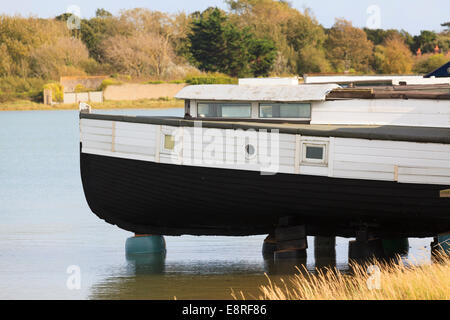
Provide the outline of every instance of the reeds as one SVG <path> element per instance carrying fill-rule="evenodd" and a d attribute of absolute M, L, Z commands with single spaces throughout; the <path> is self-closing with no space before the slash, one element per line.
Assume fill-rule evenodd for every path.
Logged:
<path fill-rule="evenodd" d="M 299 273 L 280 280 L 276 283 L 267 276 L 268 284 L 260 287 L 261 294 L 257 299 L 268 300 L 446 300 L 450 299 L 450 256 L 441 254 L 434 262 L 416 265 L 409 260 L 397 259 L 395 263 L 374 261 L 363 264 L 350 263 L 350 272 L 344 273 L 334 268 L 328 268 L 319 270 L 314 274 L 304 268 L 298 269 Z M 241 292 L 237 295 L 233 294 L 234 299 L 245 299 L 245 294 Z"/>

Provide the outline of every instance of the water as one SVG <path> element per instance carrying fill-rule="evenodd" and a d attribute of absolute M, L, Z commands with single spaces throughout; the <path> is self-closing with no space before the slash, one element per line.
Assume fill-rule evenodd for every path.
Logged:
<path fill-rule="evenodd" d="M 79 140 L 78 113 L 74 111 L 18 111 L 20 112 L 0 112 L 0 299 L 174 299 L 232 299 L 231 292 L 243 291 L 254 297 L 258 296 L 258 286 L 268 284 L 264 272 L 273 273 L 274 267 L 264 261 L 261 254 L 261 247 L 264 236 L 240 237 L 166 237 L 167 253 L 165 261 L 134 261 L 126 259 L 124 251 L 125 240 L 132 234 L 99 220 L 88 208 L 82 189 L 79 171 Z M 182 116 L 183 109 L 128 110 L 102 111 L 116 114 Z M 429 245 L 432 239 L 410 239 L 410 256 L 429 258 Z M 337 238 L 337 266 L 341 269 L 347 269 L 347 250 L 348 239 Z M 80 289 L 68 289 L 67 282 L 71 275 L 67 271 L 70 266 L 77 266 L 80 271 Z M 312 270 L 315 266 L 312 237 L 309 241 L 307 267 Z"/>

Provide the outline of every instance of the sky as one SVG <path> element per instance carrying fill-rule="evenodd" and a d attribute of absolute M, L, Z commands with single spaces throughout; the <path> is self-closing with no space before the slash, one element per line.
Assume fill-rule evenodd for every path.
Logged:
<path fill-rule="evenodd" d="M 353 22 L 354 26 L 389 29 L 403 29 L 414 35 L 419 34 L 421 30 L 443 31 L 441 24 L 450 20 L 450 0 L 290 0 L 291 5 L 297 9 L 310 8 L 317 19 L 324 27 L 330 27 L 334 24 L 335 18 L 344 18 Z M 82 18 L 89 18 L 94 16 L 97 8 L 104 8 L 114 14 L 118 14 L 121 10 L 141 7 L 171 13 L 183 11 L 190 13 L 196 11 L 201 11 L 211 6 L 216 6 L 224 9 L 228 9 L 224 0 L 124 0 L 27 0 L 0 0 L 0 14 L 20 14 L 24 16 L 33 15 L 45 18 L 52 17 L 66 12 L 68 8 L 79 8 Z"/>

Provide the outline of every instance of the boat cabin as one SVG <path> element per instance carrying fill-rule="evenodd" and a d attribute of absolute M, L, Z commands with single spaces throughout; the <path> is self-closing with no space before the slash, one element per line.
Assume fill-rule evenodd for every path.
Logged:
<path fill-rule="evenodd" d="M 177 94 L 176 98 L 185 100 L 185 114 L 193 118 L 199 118 L 205 120 L 250 120 L 269 121 L 278 120 L 300 122 L 309 122 L 311 118 L 311 103 L 319 101 L 324 101 L 328 93 L 340 86 L 333 84 L 307 85 L 298 85 L 298 78 L 270 78 L 268 79 L 240 79 L 238 85 L 199 85 L 186 87 Z"/>
<path fill-rule="evenodd" d="M 299 84 L 297 78 L 269 78 L 267 79 L 240 79 L 238 85 L 198 85 L 185 87 L 177 94 L 176 98 L 185 100 L 185 119 L 191 119 L 216 121 L 290 123 L 341 125 L 386 125 L 440 127 L 450 127 L 449 116 L 450 84 L 418 85 L 403 85 L 361 86 L 357 88 L 350 88 L 331 83 L 313 84 Z"/>

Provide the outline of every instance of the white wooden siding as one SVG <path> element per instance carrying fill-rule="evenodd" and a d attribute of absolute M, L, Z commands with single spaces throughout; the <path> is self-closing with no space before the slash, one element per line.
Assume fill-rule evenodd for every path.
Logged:
<path fill-rule="evenodd" d="M 201 129 L 202 139 L 198 136 L 199 131 L 192 127 L 178 127 L 84 119 L 80 119 L 80 124 L 82 147 L 82 152 L 107 156 L 172 164 L 178 164 L 240 170 L 263 171 L 268 168 L 280 173 L 326 176 L 337 178 L 381 180 L 403 183 L 417 183 L 450 185 L 450 145 L 444 144 L 388 141 L 329 137 L 331 138 L 305 136 L 286 134 L 279 134 L 278 147 L 279 159 L 268 158 L 275 167 L 263 163 L 263 146 L 270 146 L 272 137 L 269 132 L 264 135 L 258 135 L 254 132 L 249 134 L 249 140 L 234 137 L 236 131 L 228 129 Z M 302 163 L 302 147 L 304 142 L 311 143 L 327 143 L 328 164 L 312 164 Z M 164 134 L 174 135 L 175 141 L 175 150 L 163 150 Z M 257 148 L 255 156 L 246 157 L 245 147 L 249 142 Z"/>
<path fill-rule="evenodd" d="M 446 100 L 412 99 L 405 100 L 401 99 L 353 99 L 351 100 L 342 100 L 319 102 L 312 103 L 311 124 L 335 124 L 390 125 L 413 126 L 440 127 L 450 128 L 450 103 Z"/>
<path fill-rule="evenodd" d="M 450 184 L 450 145 L 443 144 L 387 141 L 341 138 L 335 138 L 333 173 L 333 177 L 364 179 L 396 181 L 400 183 Z M 397 166 L 397 178 L 395 172 Z"/>

